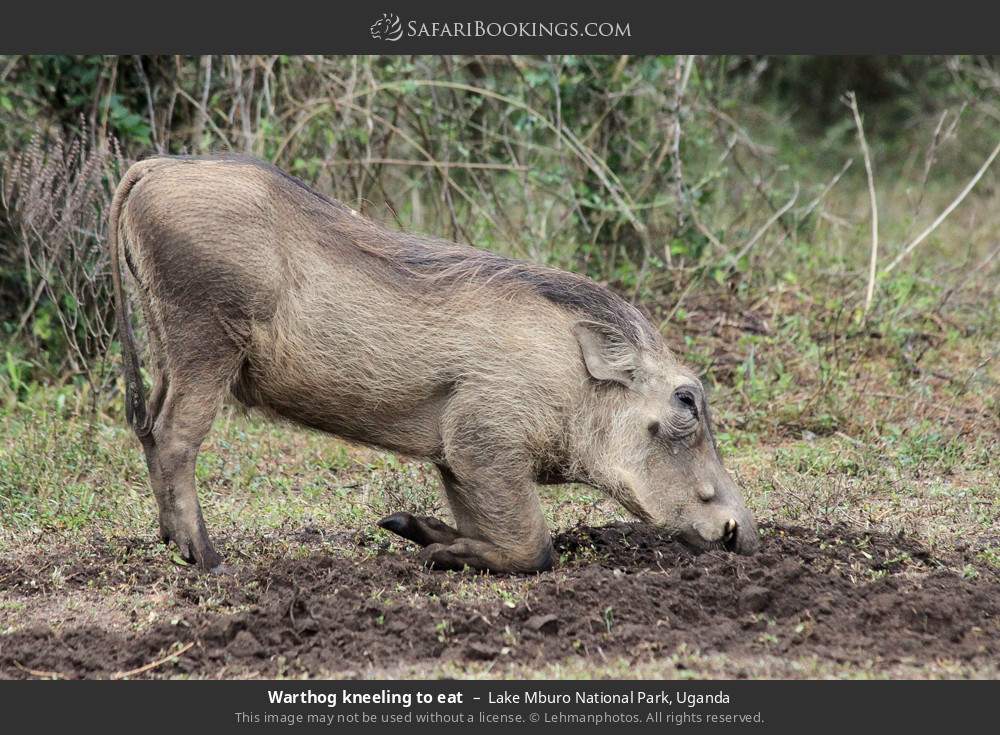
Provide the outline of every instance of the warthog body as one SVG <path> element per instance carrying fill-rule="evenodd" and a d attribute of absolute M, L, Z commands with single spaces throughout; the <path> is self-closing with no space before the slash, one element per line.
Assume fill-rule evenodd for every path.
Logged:
<path fill-rule="evenodd" d="M 205 569 L 221 563 L 206 533 L 194 485 L 195 457 L 226 394 L 244 404 L 344 438 L 430 460 L 439 468 L 456 525 L 396 512 L 379 524 L 424 546 L 424 559 L 438 567 L 523 571 L 544 570 L 553 564 L 552 546 L 535 488 L 537 483 L 578 481 L 603 489 L 641 519 L 662 525 L 693 544 L 751 551 L 759 544 L 754 522 L 718 459 L 701 384 L 668 351 L 657 332 L 633 306 L 585 278 L 468 247 L 387 230 L 265 163 L 229 158 L 154 158 L 132 165 L 116 193 L 111 212 L 110 239 L 126 376 L 128 417 L 144 449 L 159 510 L 161 537 Z M 148 327 L 153 390 L 146 400 L 121 281 L 121 257 L 132 274 Z"/>

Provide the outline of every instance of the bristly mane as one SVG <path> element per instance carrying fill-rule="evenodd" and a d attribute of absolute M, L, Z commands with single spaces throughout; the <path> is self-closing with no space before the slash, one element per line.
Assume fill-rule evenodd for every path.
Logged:
<path fill-rule="evenodd" d="M 349 224 L 352 230 L 363 229 L 377 232 L 380 238 L 354 237 L 354 245 L 368 254 L 378 258 L 401 274 L 441 285 L 468 283 L 527 289 L 555 304 L 580 315 L 583 319 L 612 327 L 624 336 L 627 341 L 639 349 L 660 344 L 660 334 L 636 307 L 606 288 L 583 276 L 536 264 L 507 257 L 485 250 L 448 241 L 391 230 L 371 220 L 359 216 L 344 204 L 314 189 L 296 177 L 269 163 L 249 156 L 234 154 L 220 154 L 208 156 L 176 156 L 183 160 L 207 160 L 226 161 L 263 168 L 310 195 L 334 211 L 316 212 L 334 219 L 333 226 Z"/>
<path fill-rule="evenodd" d="M 638 349 L 658 344 L 659 336 L 646 318 L 637 308 L 609 290 L 582 276 L 529 262 L 513 259 L 488 251 L 429 238 L 406 236 L 395 251 L 386 255 L 407 272 L 437 283 L 475 283 L 503 288 L 525 288 L 553 303 L 577 314 L 584 319 L 613 327 Z"/>

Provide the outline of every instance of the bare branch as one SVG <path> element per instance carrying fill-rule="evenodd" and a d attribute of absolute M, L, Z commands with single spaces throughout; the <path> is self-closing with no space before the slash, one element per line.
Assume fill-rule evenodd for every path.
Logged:
<path fill-rule="evenodd" d="M 845 103 L 850 107 L 858 133 L 859 141 L 864 159 L 870 200 L 872 237 L 869 264 L 869 273 L 864 306 L 865 314 L 869 311 L 874 296 L 879 240 L 878 215 L 878 209 L 872 162 L 855 94 L 852 90 L 845 95 Z"/>
<path fill-rule="evenodd" d="M 802 211 L 800 216 L 802 221 L 809 216 L 822 201 L 836 185 L 853 163 L 853 159 L 847 159 L 842 167 L 839 171 L 827 184 L 824 188 Z"/>
<path fill-rule="evenodd" d="M 793 207 L 798 197 L 800 189 L 796 181 L 792 196 L 781 208 L 777 210 L 740 250 L 736 255 L 731 257 L 731 264 L 736 264 L 749 253 L 749 252 L 770 228 L 776 222 Z"/>
<path fill-rule="evenodd" d="M 882 272 L 882 275 L 886 275 L 896 268 L 903 259 L 907 256 L 947 218 L 961 203 L 972 190 L 988 169 L 1000 152 L 1000 144 L 999 142 L 977 172 L 958 195 L 938 216 L 929 226 L 912 240 L 893 260 Z"/>

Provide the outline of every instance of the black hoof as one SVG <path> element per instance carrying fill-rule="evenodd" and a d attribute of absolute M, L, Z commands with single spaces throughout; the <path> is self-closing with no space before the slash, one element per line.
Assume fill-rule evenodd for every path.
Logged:
<path fill-rule="evenodd" d="M 200 571 L 211 574 L 224 573 L 227 568 L 221 557 L 207 540 L 200 546 L 181 537 L 173 536 L 163 542 L 167 544 L 173 543 L 176 548 L 176 556 L 189 565 L 196 566 Z"/>
<path fill-rule="evenodd" d="M 377 526 L 408 539 L 412 539 L 414 518 L 411 514 L 404 512 L 398 512 L 383 518 L 377 522 Z"/>

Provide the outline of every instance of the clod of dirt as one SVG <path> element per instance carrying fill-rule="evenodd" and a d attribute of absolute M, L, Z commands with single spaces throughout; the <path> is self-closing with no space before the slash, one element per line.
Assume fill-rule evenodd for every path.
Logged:
<path fill-rule="evenodd" d="M 398 634 L 406 630 L 408 624 L 403 620 L 397 619 L 389 622 L 386 626 L 386 630 L 391 633 Z"/>
<path fill-rule="evenodd" d="M 247 658 L 257 656 L 264 653 L 264 649 L 256 638 L 248 630 L 242 630 L 236 634 L 231 643 L 227 646 L 227 650 L 236 657 Z"/>
<path fill-rule="evenodd" d="M 770 602 L 771 598 L 771 592 L 767 588 L 755 585 L 751 585 L 743 590 L 739 596 L 739 608 L 741 612 L 758 613 L 766 609 Z"/>
<path fill-rule="evenodd" d="M 558 631 L 559 623 L 558 617 L 552 613 L 547 615 L 536 615 L 528 619 L 525 624 L 526 629 L 536 632 L 541 632 L 547 634 L 551 634 Z"/>
<path fill-rule="evenodd" d="M 466 651 L 468 658 L 475 660 L 482 660 L 486 661 L 495 659 L 500 653 L 498 649 L 491 646 L 473 642 L 467 646 Z"/>

